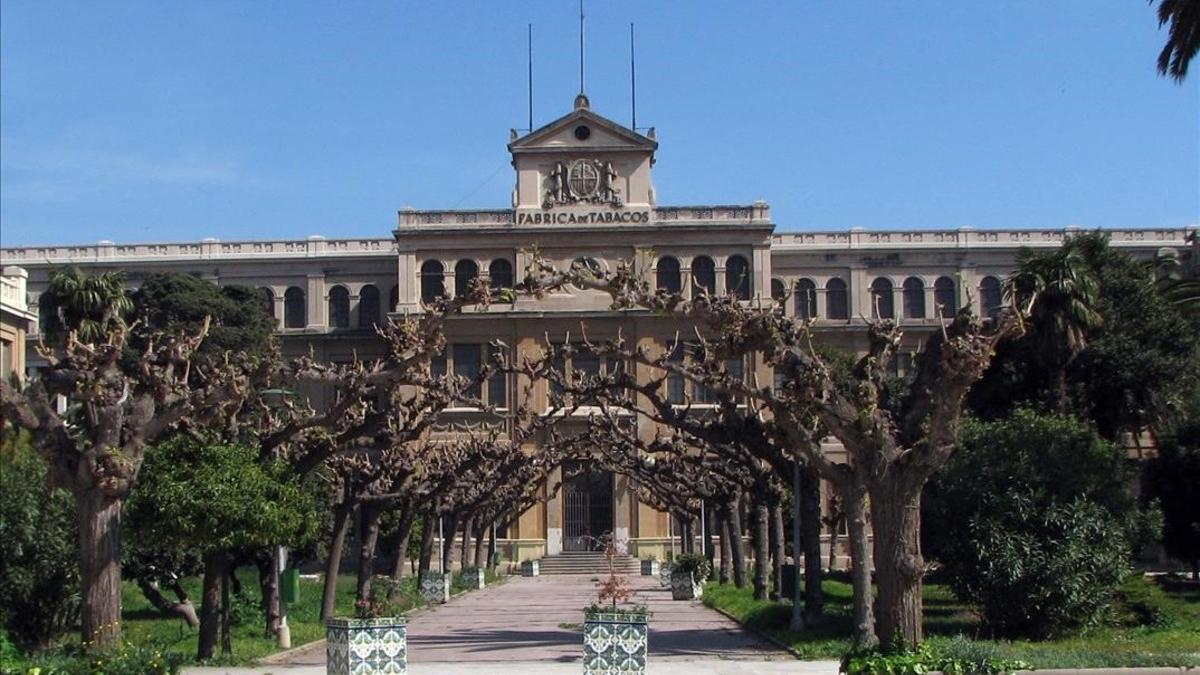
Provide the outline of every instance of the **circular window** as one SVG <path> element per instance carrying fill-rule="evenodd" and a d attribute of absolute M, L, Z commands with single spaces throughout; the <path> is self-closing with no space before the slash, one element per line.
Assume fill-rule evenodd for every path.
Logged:
<path fill-rule="evenodd" d="M 600 261 L 594 258 L 582 256 L 575 258 L 571 265 L 572 271 L 586 277 L 599 278 L 605 274 L 605 265 Z"/>
<path fill-rule="evenodd" d="M 590 128 L 584 125 L 578 125 L 574 130 L 574 135 L 579 141 L 584 141 L 590 138 L 591 132 Z"/>

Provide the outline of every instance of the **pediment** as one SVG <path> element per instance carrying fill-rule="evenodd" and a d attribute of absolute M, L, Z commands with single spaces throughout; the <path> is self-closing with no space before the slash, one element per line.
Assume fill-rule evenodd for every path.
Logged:
<path fill-rule="evenodd" d="M 595 113 L 586 107 L 578 107 L 570 113 L 510 142 L 507 149 L 514 154 L 544 152 L 556 152 L 568 149 L 585 149 L 611 151 L 636 151 L 653 153 L 658 145 L 656 141 Z M 581 126 L 587 129 L 586 138 L 580 138 L 575 131 Z"/>

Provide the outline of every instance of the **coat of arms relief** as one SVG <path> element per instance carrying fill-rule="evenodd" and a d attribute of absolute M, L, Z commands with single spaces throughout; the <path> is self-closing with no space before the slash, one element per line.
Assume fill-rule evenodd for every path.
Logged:
<path fill-rule="evenodd" d="M 543 201 L 543 207 L 547 209 L 557 205 L 584 204 L 603 204 L 619 207 L 624 206 L 617 184 L 617 175 L 612 162 L 593 159 L 578 159 L 568 162 L 557 162 L 547 176 L 547 187 Z"/>

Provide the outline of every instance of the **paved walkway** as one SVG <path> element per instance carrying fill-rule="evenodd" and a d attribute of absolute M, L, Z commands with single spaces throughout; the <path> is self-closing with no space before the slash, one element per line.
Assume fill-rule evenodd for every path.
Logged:
<path fill-rule="evenodd" d="M 596 590 L 591 575 L 563 575 L 531 578 L 513 577 L 508 582 L 453 598 L 450 603 L 424 610 L 411 617 L 408 626 L 409 664 L 513 661 L 551 663 L 582 662 L 582 608 L 594 602 Z M 646 605 L 652 613 L 649 641 L 650 662 L 704 659 L 741 660 L 793 660 L 790 655 L 742 630 L 736 623 L 695 601 L 671 601 L 670 589 L 661 587 L 656 577 L 628 577 L 636 593 L 634 603 Z M 324 642 L 291 654 L 281 665 L 324 665 Z"/>
<path fill-rule="evenodd" d="M 723 661 L 717 660 L 657 662 L 650 660 L 647 675 L 838 675 L 837 661 Z M 580 675 L 581 663 L 510 662 L 446 663 L 411 663 L 407 671 L 412 675 Z M 183 675 L 326 675 L 325 666 L 276 666 L 257 668 L 186 668 Z M 1177 671 L 1167 675 L 1181 675 Z"/>

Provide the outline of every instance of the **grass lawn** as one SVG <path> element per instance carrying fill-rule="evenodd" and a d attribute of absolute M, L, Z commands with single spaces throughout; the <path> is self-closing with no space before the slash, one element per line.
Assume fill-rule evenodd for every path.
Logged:
<path fill-rule="evenodd" d="M 1200 666 L 1200 588 L 1168 587 L 1165 607 L 1170 626 L 1161 627 L 1112 625 L 1092 630 L 1079 637 L 1043 642 L 974 639 L 980 629 L 979 621 L 971 607 L 958 601 L 945 585 L 927 584 L 924 593 L 926 637 L 934 646 L 962 645 L 964 637 L 970 639 L 975 649 L 986 650 L 998 658 L 1023 660 L 1038 668 L 1169 666 Z M 826 623 L 798 633 L 788 630 L 791 602 L 755 601 L 750 586 L 740 589 L 730 585 L 711 584 L 705 588 L 704 604 L 724 610 L 742 622 L 792 647 L 805 659 L 839 659 L 849 647 L 851 588 L 848 583 L 828 579 L 822 584 L 826 595 Z"/>
<path fill-rule="evenodd" d="M 155 643 L 168 651 L 183 654 L 190 662 L 194 660 L 198 642 L 197 631 L 190 629 L 181 620 L 164 618 L 144 597 L 134 583 L 126 581 L 123 586 L 122 602 L 123 632 L 126 640 L 138 644 Z M 233 628 L 233 658 L 218 657 L 211 663 L 223 665 L 245 664 L 279 651 L 274 638 L 264 637 L 264 620 L 258 608 L 260 596 L 256 569 L 244 569 L 237 572 L 245 592 L 245 600 L 240 603 L 234 600 L 234 617 L 242 619 Z M 287 614 L 293 647 L 325 638 L 325 629 L 319 618 L 323 588 L 320 582 L 301 579 L 300 602 L 288 606 Z M 335 616 L 353 616 L 355 577 L 342 576 L 338 578 Z M 406 610 L 423 605 L 416 592 L 415 578 L 405 578 L 404 592 L 401 601 Z M 200 579 L 186 579 L 184 585 L 199 611 Z M 488 571 L 488 583 L 495 583 L 498 579 Z"/>

